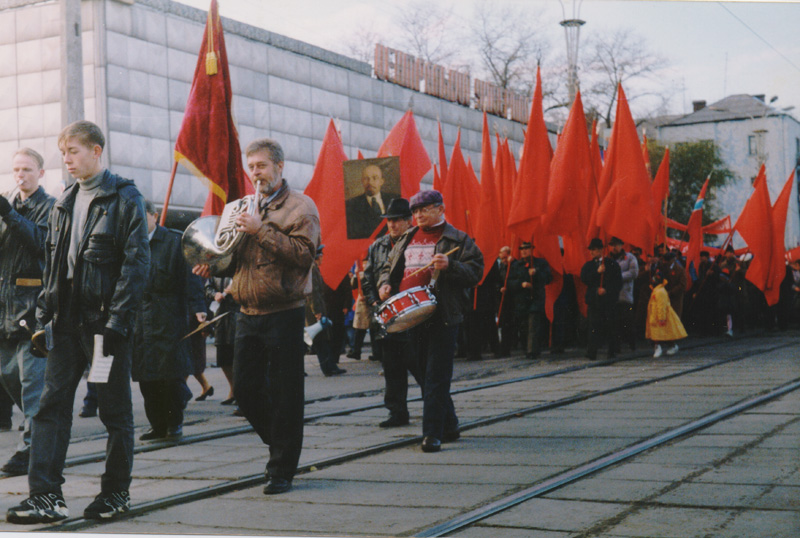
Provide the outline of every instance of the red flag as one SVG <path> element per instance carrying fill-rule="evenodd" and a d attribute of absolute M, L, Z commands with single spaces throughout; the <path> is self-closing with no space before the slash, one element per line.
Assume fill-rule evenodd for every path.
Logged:
<path fill-rule="evenodd" d="M 400 156 L 401 195 L 407 199 L 418 192 L 421 179 L 431 169 L 431 162 L 420 137 L 416 126 L 412 111 L 408 110 L 405 114 L 392 129 L 378 151 L 377 157 Z"/>
<path fill-rule="evenodd" d="M 670 164 L 669 155 L 669 148 L 666 148 L 663 158 L 661 162 L 655 178 L 651 186 L 656 222 L 658 223 L 657 230 L 657 241 L 663 243 L 666 237 L 666 226 L 664 222 L 664 218 L 666 214 L 665 202 L 669 195 L 669 168 Z"/>
<path fill-rule="evenodd" d="M 342 142 L 332 120 L 331 120 L 324 138 L 312 177 L 304 192 L 315 201 L 319 212 L 321 231 L 321 243 L 331 246 L 326 250 L 320 270 L 323 278 L 331 288 L 336 289 L 354 262 L 360 258 L 372 242 L 371 238 L 355 240 L 347 240 L 343 164 L 347 159 Z"/>
<path fill-rule="evenodd" d="M 443 139 L 442 131 L 440 122 L 436 122 L 438 123 L 438 147 L 439 163 L 440 181 L 446 180 L 448 167 L 444 144 Z M 434 189 L 442 193 L 443 185 L 439 185 L 438 189 L 434 183 Z"/>
<path fill-rule="evenodd" d="M 604 168 L 610 168 L 611 186 L 597 211 L 597 224 L 609 236 L 615 236 L 632 245 L 642 248 L 644 252 L 652 252 L 655 234 L 654 211 L 650 180 L 645 167 L 634 122 L 621 84 L 611 144 Z"/>
<path fill-rule="evenodd" d="M 537 221 L 546 211 L 550 163 L 552 155 L 552 150 L 543 114 L 541 76 L 537 69 L 537 80 L 528 124 L 514 193 L 507 221 L 509 228 L 518 236 L 526 239 L 531 237 L 537 225 Z"/>
<path fill-rule="evenodd" d="M 646 134 L 643 133 L 643 139 L 641 144 L 643 157 L 648 175 L 648 177 L 652 177 L 651 167 L 651 163 L 648 146 L 647 144 L 648 140 L 647 139 Z"/>
<path fill-rule="evenodd" d="M 456 228 L 465 232 L 471 236 L 475 233 L 474 227 L 476 223 L 470 221 L 475 219 L 479 202 L 480 186 L 474 178 L 474 172 L 470 173 L 460 147 L 460 131 L 459 131 L 448 168 L 448 175 L 442 194 L 444 202 L 447 221 Z"/>
<path fill-rule="evenodd" d="M 588 225 L 591 200 L 594 196 L 595 181 L 591 159 L 591 153 L 585 117 L 579 91 L 575 98 L 551 163 L 549 190 L 547 194 L 547 211 L 542 220 L 544 228 L 548 233 L 565 236 L 575 234 L 583 236 L 586 232 Z"/>
<path fill-rule="evenodd" d="M 194 175 L 208 186 L 209 192 L 202 215 L 220 215 L 226 203 L 253 193 L 254 189 L 244 170 L 237 130 L 232 119 L 232 93 L 224 37 L 216 0 L 211 0 L 206 26 L 183 120 L 174 151 L 175 160 L 183 165 Z"/>
<path fill-rule="evenodd" d="M 702 232 L 702 218 L 704 203 L 706 192 L 710 178 L 710 174 L 703 185 L 691 213 L 687 226 L 687 231 L 690 237 L 686 257 L 687 289 L 691 287 L 692 281 L 689 274 L 689 266 L 693 261 L 695 269 L 699 268 L 700 258 L 700 253 L 702 246 L 703 233 Z"/>
<path fill-rule="evenodd" d="M 433 189 L 441 192 L 443 189 L 442 181 L 437 166 L 433 166 Z"/>
<path fill-rule="evenodd" d="M 772 256 L 770 262 L 770 270 L 767 289 L 765 291 L 765 296 L 769 306 L 776 305 L 780 297 L 780 286 L 785 276 L 785 233 L 788 208 L 795 174 L 793 169 L 771 211 L 773 237 L 772 246 Z"/>
<path fill-rule="evenodd" d="M 487 261 L 484 265 L 484 280 L 493 265 L 489 262 L 494 260 L 504 244 L 502 234 L 498 233 L 502 227 L 502 218 L 499 207 L 497 187 L 493 168 L 491 142 L 486 112 L 483 112 L 483 126 L 482 149 L 480 181 L 480 201 L 475 232 L 475 241 Z"/>
<path fill-rule="evenodd" d="M 772 210 L 768 191 L 764 164 L 762 165 L 754 184 L 754 190 L 745 205 L 736 223 L 735 228 L 747 244 L 753 255 L 752 260 L 745 277 L 763 292 L 767 289 L 771 258 L 773 237 L 772 228 Z"/>

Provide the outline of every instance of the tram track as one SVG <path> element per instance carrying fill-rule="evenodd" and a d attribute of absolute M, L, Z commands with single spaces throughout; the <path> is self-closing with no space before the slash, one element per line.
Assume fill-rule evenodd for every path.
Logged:
<path fill-rule="evenodd" d="M 788 347 L 793 344 L 784 343 L 750 350 L 745 353 L 710 362 L 668 374 L 630 382 L 597 391 L 582 392 L 563 398 L 462 423 L 460 429 L 466 431 L 528 415 L 567 406 L 594 398 L 641 387 L 680 377 L 744 359 Z M 266 482 L 262 472 L 206 487 L 140 503 L 133 506 L 126 518 L 133 518 L 154 511 L 217 496 L 234 491 L 257 486 Z M 299 475 L 419 443 L 422 436 L 409 436 L 307 463 L 298 468 Z M 617 360 L 567 368 L 483 385 L 453 391 L 454 394 L 468 392 L 507 384 L 557 375 L 559 371 L 573 371 L 621 362 Z M 103 522 L 89 521 L 80 518 L 71 518 L 59 524 L 46 527 L 40 530 L 68 531 L 94 527 Z M 338 410 L 307 416 L 307 422 L 326 417 L 339 416 L 376 408 L 383 405 L 370 405 L 344 410 Z M 220 432 L 212 432 L 204 435 L 214 435 Z M 165 447 L 152 447 L 153 450 Z"/>
<path fill-rule="evenodd" d="M 584 364 L 560 368 L 535 374 L 488 382 L 452 390 L 451 395 L 457 395 L 500 387 L 506 385 L 559 376 L 594 368 L 598 368 L 649 357 L 649 353 L 638 353 L 624 357 L 591 362 Z M 144 454 L 179 446 L 185 446 L 254 432 L 250 425 L 246 425 L 224 428 L 198 434 L 185 435 L 179 439 L 137 444 L 134 448 L 134 454 Z M 317 420 L 360 413 L 385 407 L 382 401 L 376 403 L 310 414 L 304 417 L 304 423 L 308 424 Z M 306 401 L 305 406 L 337 400 L 377 396 L 375 389 L 358 392 L 320 397 Z M 65 460 L 65 468 L 102 461 L 106 455 L 104 450 L 93 453 L 70 457 Z M 720 344 L 719 340 L 704 341 L 682 348 L 686 351 Z M 107 434 L 96 434 L 71 440 L 73 444 L 104 439 Z M 421 396 L 409 397 L 407 402 L 418 402 L 422 400 Z M 753 353 L 759 353 L 773 349 L 756 349 Z M 7 476 L 0 476 L 0 480 L 10 478 Z"/>

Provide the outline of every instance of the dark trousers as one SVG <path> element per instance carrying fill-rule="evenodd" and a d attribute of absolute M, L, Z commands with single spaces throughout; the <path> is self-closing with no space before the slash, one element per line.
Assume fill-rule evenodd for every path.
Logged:
<path fill-rule="evenodd" d="M 526 333 L 527 337 L 526 350 L 526 358 L 537 358 L 540 354 L 541 350 L 542 328 L 544 317 L 544 312 L 540 311 L 528 312 L 527 317 L 527 329 Z"/>
<path fill-rule="evenodd" d="M 615 339 L 615 335 L 611 334 L 612 328 L 613 305 L 598 302 L 593 304 L 588 305 L 587 319 L 588 323 L 588 343 L 587 356 L 591 359 L 595 359 L 599 348 L 605 337 L 608 337 L 609 347 L 609 354 L 614 350 L 611 347 Z"/>
<path fill-rule="evenodd" d="M 481 354 L 485 349 L 487 342 L 492 353 L 499 354 L 499 340 L 495 318 L 493 311 L 474 310 L 466 313 L 464 326 L 466 335 L 467 358 L 470 360 L 481 360 Z"/>
<path fill-rule="evenodd" d="M 509 356 L 511 351 L 518 345 L 519 339 L 519 332 L 514 313 L 514 311 L 501 312 L 499 320 L 500 336 L 500 350 L 499 355 L 503 357 Z M 504 310 L 512 308 L 509 305 L 504 305 Z"/>
<path fill-rule="evenodd" d="M 408 386 L 408 373 L 410 372 L 420 387 L 425 387 L 418 355 L 410 353 L 409 336 L 406 332 L 388 335 L 380 341 L 383 348 L 383 361 L 384 375 L 386 387 L 384 399 L 385 406 L 389 411 L 391 416 L 405 417 L 409 416 L 407 404 Z"/>
<path fill-rule="evenodd" d="M 269 477 L 291 480 L 296 471 L 302 447 L 303 432 L 304 382 L 303 362 L 305 346 L 303 340 L 304 318 L 304 307 L 263 315 L 251 315 L 237 313 L 233 371 L 235 397 L 240 409 L 265 444 L 269 446 L 270 455 L 266 470 Z"/>
<path fill-rule="evenodd" d="M 72 412 L 76 390 L 92 354 L 94 333 L 103 330 L 73 329 L 79 324 L 66 321 L 62 324 L 70 332 L 53 331 L 53 347 L 48 356 L 45 371 L 45 384 L 40 401 L 40 407 L 32 422 L 31 453 L 28 480 L 31 495 L 51 492 L 60 494 L 63 481 L 63 469 L 70 438 L 73 416 Z M 115 356 L 107 383 L 96 383 L 99 416 L 108 433 L 105 471 L 101 478 L 101 489 L 105 494 L 129 489 L 133 462 L 133 419 L 131 397 L 131 349 L 127 346 L 122 356 Z"/>
<path fill-rule="evenodd" d="M 632 303 L 617 302 L 614 306 L 614 314 L 612 323 L 611 334 L 612 340 L 610 348 L 616 353 L 621 351 L 621 342 L 623 341 L 630 346 L 631 350 L 635 350 L 635 345 L 636 339 L 634 329 L 634 311 Z"/>
<path fill-rule="evenodd" d="M 430 319 L 408 331 L 409 336 L 410 354 L 419 357 L 421 370 L 424 374 L 423 391 L 423 435 L 434 437 L 441 440 L 445 431 L 457 430 L 458 422 L 450 392 L 453 369 L 453 365 L 459 325 L 446 326 L 439 315 L 435 315 Z M 388 345 L 384 349 L 385 353 L 389 346 Z"/>
<path fill-rule="evenodd" d="M 144 409 L 149 422 L 154 431 L 165 434 L 169 428 L 174 428 L 183 424 L 183 413 L 185 406 L 182 392 L 184 380 L 180 378 L 172 379 L 145 381 L 139 381 L 140 390 L 144 399 Z"/>
<path fill-rule="evenodd" d="M 325 328 L 315 336 L 312 343 L 313 351 L 317 356 L 321 371 L 326 375 L 328 375 L 338 368 L 338 355 L 334 353 L 330 335 L 330 328 Z"/>

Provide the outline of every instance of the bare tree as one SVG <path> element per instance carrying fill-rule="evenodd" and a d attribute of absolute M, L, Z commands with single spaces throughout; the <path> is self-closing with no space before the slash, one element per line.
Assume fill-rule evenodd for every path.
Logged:
<path fill-rule="evenodd" d="M 541 30 L 534 22 L 542 18 L 528 10 L 507 5 L 497 5 L 484 0 L 478 0 L 474 6 L 474 14 L 471 26 L 472 33 L 471 40 L 477 41 L 480 64 L 493 83 L 501 87 L 527 93 L 532 91 L 535 80 L 536 67 L 541 64 L 549 50 L 549 42 L 541 36 Z"/>
<path fill-rule="evenodd" d="M 660 81 L 658 75 L 668 67 L 667 59 L 647 49 L 645 39 L 629 29 L 620 29 L 614 32 L 596 33 L 588 38 L 581 70 L 582 93 L 585 102 L 589 102 L 610 128 L 617 97 L 619 83 L 624 86 L 629 103 L 647 97 L 653 97 L 659 100 L 658 106 L 663 106 L 663 101 L 669 90 Z"/>
<path fill-rule="evenodd" d="M 334 44 L 334 48 L 343 54 L 364 62 L 373 63 L 374 59 L 375 45 L 382 42 L 383 37 L 381 33 L 370 27 L 362 27 L 349 34 L 346 38 L 339 40 Z"/>
<path fill-rule="evenodd" d="M 396 19 L 394 46 L 424 60 L 434 63 L 448 65 L 457 60 L 460 50 L 459 42 L 460 38 L 459 34 L 462 24 L 453 13 L 452 8 L 446 9 L 435 2 L 419 1 L 407 3 L 397 9 Z"/>

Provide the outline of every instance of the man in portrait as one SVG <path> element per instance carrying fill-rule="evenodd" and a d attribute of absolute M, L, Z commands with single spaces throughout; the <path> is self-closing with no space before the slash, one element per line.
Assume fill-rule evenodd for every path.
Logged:
<path fill-rule="evenodd" d="M 348 239 L 358 239 L 369 238 L 383 219 L 381 215 L 385 214 L 391 200 L 396 197 L 383 191 L 385 180 L 381 167 L 376 164 L 369 164 L 361 171 L 361 184 L 364 192 L 346 201 L 346 213 L 347 235 Z"/>

